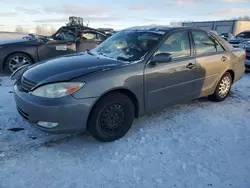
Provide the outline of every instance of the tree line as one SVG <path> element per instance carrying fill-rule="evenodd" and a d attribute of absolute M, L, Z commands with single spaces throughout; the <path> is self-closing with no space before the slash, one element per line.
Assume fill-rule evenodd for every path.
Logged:
<path fill-rule="evenodd" d="M 52 34 L 56 32 L 57 31 L 55 27 L 51 26 L 43 25 L 37 25 L 35 28 L 35 33 L 38 34 Z M 29 33 L 29 31 L 27 29 L 20 25 L 18 25 L 17 27 L 16 25 L 15 32 L 22 33 Z"/>

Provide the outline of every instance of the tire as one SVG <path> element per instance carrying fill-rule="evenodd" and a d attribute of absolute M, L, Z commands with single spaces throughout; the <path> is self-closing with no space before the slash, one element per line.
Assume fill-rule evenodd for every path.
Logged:
<path fill-rule="evenodd" d="M 219 82 L 214 93 L 210 96 L 209 95 L 209 99 L 216 102 L 220 102 L 225 100 L 229 94 L 231 89 L 232 83 L 232 77 L 230 73 L 226 72 L 222 77 Z M 222 85 L 223 84 L 225 85 Z"/>
<path fill-rule="evenodd" d="M 106 95 L 101 99 L 100 99 L 94 107 L 91 113 L 88 121 L 87 128 L 88 132 L 97 140 L 103 142 L 111 142 L 117 140 L 121 138 L 128 132 L 132 125 L 135 115 L 135 109 L 134 105 L 128 96 L 117 92 Z"/>
<path fill-rule="evenodd" d="M 6 61 L 4 63 L 4 72 L 7 73 L 12 73 L 18 68 L 24 65 L 31 65 L 33 62 L 31 58 L 27 55 L 23 53 L 15 53 L 11 55 L 6 59 Z M 16 62 L 16 67 L 15 65 Z M 15 59 L 17 60 L 14 60 Z"/>

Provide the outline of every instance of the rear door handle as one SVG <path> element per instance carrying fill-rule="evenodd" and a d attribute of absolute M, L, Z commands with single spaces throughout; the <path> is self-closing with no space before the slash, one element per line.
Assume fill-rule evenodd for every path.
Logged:
<path fill-rule="evenodd" d="M 222 61 L 226 61 L 227 59 L 226 55 L 225 57 L 224 55 L 221 59 Z"/>
<path fill-rule="evenodd" d="M 186 68 L 191 69 L 193 69 L 195 66 L 195 64 L 191 63 L 189 63 L 186 67 Z"/>

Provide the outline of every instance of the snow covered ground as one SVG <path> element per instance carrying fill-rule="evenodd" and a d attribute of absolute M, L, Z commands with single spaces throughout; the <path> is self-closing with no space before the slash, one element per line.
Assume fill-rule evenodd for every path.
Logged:
<path fill-rule="evenodd" d="M 204 98 L 185 104 L 175 106 L 154 114 L 143 117 L 135 121 L 133 127 L 125 137 L 113 143 L 99 143 L 87 135 L 50 135 L 37 130 L 26 123 L 16 112 L 12 94 L 12 82 L 6 77 L 1 77 L 0 96 L 0 188 L 22 188 L 33 187 L 42 188 L 47 187 L 52 188 L 99 187 L 118 188 L 137 187 L 150 188 L 154 187 L 165 188 L 202 188 L 206 187 L 227 188 L 250 188 L 250 74 L 246 74 L 233 88 L 230 97 L 222 103 L 213 103 Z"/>

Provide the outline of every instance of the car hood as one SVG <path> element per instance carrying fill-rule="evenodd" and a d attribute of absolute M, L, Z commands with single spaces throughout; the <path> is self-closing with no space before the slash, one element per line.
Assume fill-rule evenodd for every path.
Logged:
<path fill-rule="evenodd" d="M 76 53 L 78 54 L 69 55 L 58 57 L 30 67 L 23 75 L 26 79 L 31 81 L 37 83 L 37 86 L 47 83 L 57 82 L 64 81 L 68 81 L 77 77 L 95 72 L 112 68 L 121 66 L 125 63 L 113 59 L 109 59 L 102 56 L 96 56 L 85 53 Z"/>
<path fill-rule="evenodd" d="M 10 44 L 23 43 L 31 41 L 31 40 L 24 38 L 19 38 L 17 39 L 4 40 L 0 40 L 0 45 Z"/>
<path fill-rule="evenodd" d="M 229 42 L 239 42 L 240 43 L 241 42 L 250 40 L 250 39 L 244 38 L 232 38 L 234 39 L 230 39 Z"/>

